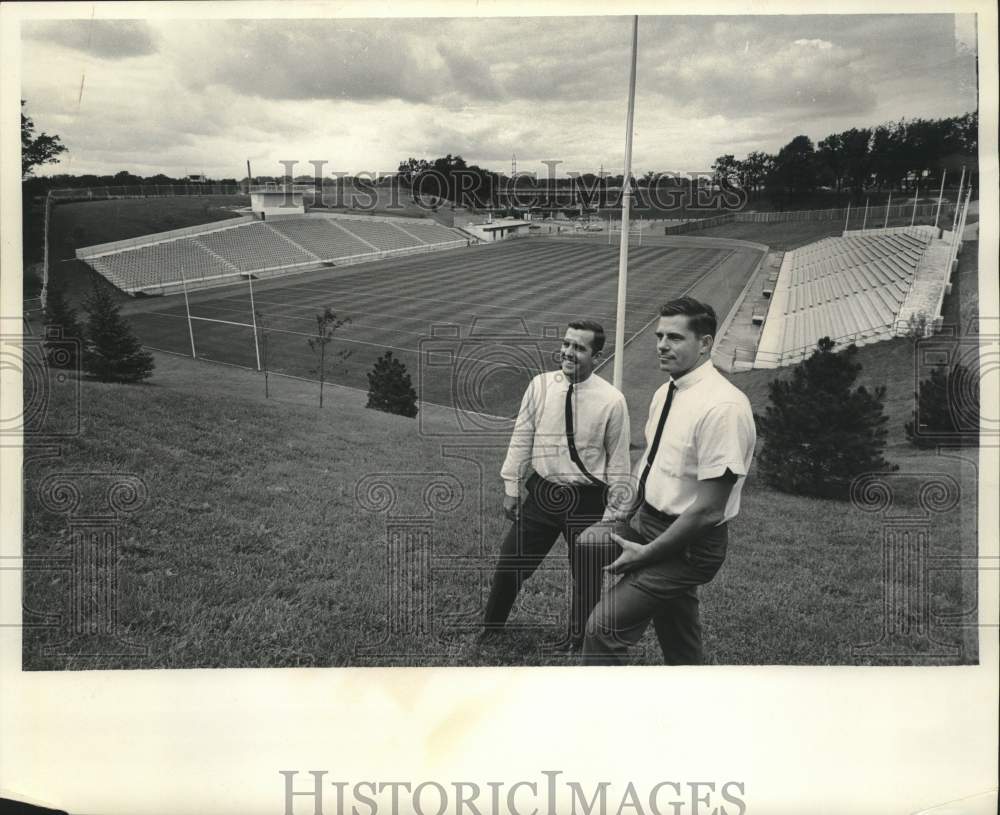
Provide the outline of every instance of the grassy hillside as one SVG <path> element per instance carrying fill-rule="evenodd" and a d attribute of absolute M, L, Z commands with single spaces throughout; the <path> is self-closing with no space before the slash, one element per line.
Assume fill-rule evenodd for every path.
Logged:
<path fill-rule="evenodd" d="M 781 223 L 732 223 L 706 229 L 691 234 L 699 236 L 737 239 L 755 241 L 766 244 L 773 250 L 786 251 L 831 236 L 840 236 L 843 231 L 843 221 L 804 221 Z"/>
<path fill-rule="evenodd" d="M 507 439 L 449 436 L 447 412 L 409 420 L 365 410 L 361 393 L 331 388 L 323 410 L 316 408 L 314 385 L 284 380 L 272 383 L 281 401 L 263 399 L 259 374 L 160 355 L 155 380 L 146 386 L 127 387 L 81 382 L 81 433 L 61 443 L 61 455 L 52 459 L 29 437 L 25 490 L 25 556 L 38 567 L 25 572 L 25 605 L 34 621 L 70 612 L 70 574 L 44 565 L 73 551 L 66 518 L 44 508 L 37 493 L 47 476 L 70 472 L 84 494 L 77 515 L 108 512 L 105 474 L 135 474 L 146 484 L 146 505 L 119 523 L 117 604 L 122 638 L 149 648 L 145 657 L 46 657 L 45 646 L 65 639 L 59 625 L 25 628 L 24 664 L 27 669 L 412 664 L 571 664 L 543 649 L 566 624 L 566 548 L 559 543 L 540 572 L 526 585 L 508 637 L 480 652 L 473 643 L 498 545 L 504 531 L 498 473 Z M 887 661 L 854 651 L 857 645 L 878 640 L 882 622 L 881 520 L 844 504 L 778 494 L 750 479 L 724 571 L 702 592 L 706 643 L 713 662 L 724 664 L 850 664 Z M 934 555 L 967 555 L 975 551 L 974 501 L 930 519 Z M 940 614 L 967 608 L 976 576 L 954 572 L 934 581 L 933 610 Z M 430 538 L 409 544 L 406 557 L 389 561 L 389 525 L 408 529 L 425 515 Z M 966 629 L 952 629 L 936 635 L 962 648 L 950 661 L 975 662 L 976 640 Z M 77 409 L 65 390 L 49 394 L 49 414 L 64 415 Z M 658 648 L 650 635 L 634 657 L 640 663 L 658 664 Z M 975 477 L 972 467 L 953 461 L 944 463 L 969 490 Z M 426 562 L 430 574 L 406 576 L 399 568 Z M 895 662 L 920 662 L 920 644 Z M 432 480 L 446 483 L 435 499 L 425 489 Z M 903 495 L 896 509 L 914 506 L 913 495 Z M 402 584 L 402 594 L 389 594 L 391 584 Z M 376 512 L 381 496 L 394 502 Z"/>
<path fill-rule="evenodd" d="M 61 204 L 53 207 L 50 240 L 50 249 L 56 259 L 72 258 L 75 248 L 136 237 L 162 231 L 209 223 L 239 216 L 235 209 L 249 206 L 249 198 L 245 196 L 182 196 L 136 199 L 118 199 Z"/>

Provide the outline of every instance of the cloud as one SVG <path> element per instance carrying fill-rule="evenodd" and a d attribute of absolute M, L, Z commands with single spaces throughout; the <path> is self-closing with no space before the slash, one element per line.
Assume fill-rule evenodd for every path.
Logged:
<path fill-rule="evenodd" d="M 180 44 L 181 63 L 178 67 L 183 81 L 193 89 L 210 90 L 213 85 L 225 86 L 243 95 L 271 100 L 371 100 L 402 99 L 415 102 L 427 101 L 438 92 L 448 68 L 435 49 L 424 48 L 418 39 L 406 35 L 406 26 L 391 22 L 376 26 L 362 21 L 299 20 L 295 21 L 230 21 L 224 24 L 207 24 L 199 39 Z"/>
<path fill-rule="evenodd" d="M 454 87 L 467 96 L 480 99 L 497 100 L 506 95 L 492 74 L 489 66 L 482 60 L 465 50 L 446 43 L 439 43 L 437 49 L 443 60 Z"/>
<path fill-rule="evenodd" d="M 30 38 L 56 44 L 104 59 L 117 60 L 150 55 L 158 51 L 152 28 L 143 20 L 64 20 L 25 23 L 25 35 Z"/>
<path fill-rule="evenodd" d="M 775 116 L 793 112 L 829 114 L 849 113 L 862 118 L 876 107 L 877 97 L 871 75 L 857 66 L 862 51 L 819 39 L 799 39 L 785 44 L 759 43 L 744 46 L 745 56 L 739 56 L 720 42 L 719 47 L 702 49 L 683 61 L 667 61 L 657 71 L 661 96 L 703 113 L 719 113 L 732 117 L 750 116 L 768 112 Z"/>

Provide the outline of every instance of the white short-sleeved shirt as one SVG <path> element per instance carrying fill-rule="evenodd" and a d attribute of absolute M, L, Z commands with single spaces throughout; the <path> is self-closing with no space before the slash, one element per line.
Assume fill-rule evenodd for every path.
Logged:
<path fill-rule="evenodd" d="M 670 515 L 679 515 L 695 502 L 698 481 L 721 477 L 728 469 L 737 476 L 725 508 L 724 522 L 733 519 L 739 512 L 741 489 L 750 466 L 756 439 L 752 408 L 745 394 L 723 377 L 709 360 L 675 380 L 676 390 L 657 452 L 645 484 L 645 499 L 653 508 Z M 647 447 L 638 467 L 644 468 L 668 390 L 669 382 L 658 388 L 652 399 L 645 431 Z"/>

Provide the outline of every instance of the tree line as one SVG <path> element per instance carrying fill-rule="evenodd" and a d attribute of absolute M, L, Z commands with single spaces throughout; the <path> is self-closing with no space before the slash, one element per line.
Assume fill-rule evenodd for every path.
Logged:
<path fill-rule="evenodd" d="M 978 143 L 978 112 L 971 112 L 960 116 L 937 119 L 904 119 L 870 128 L 855 128 L 828 135 L 816 144 L 806 135 L 797 135 L 774 155 L 759 151 L 751 152 L 742 161 L 731 154 L 718 156 L 711 167 L 715 184 L 737 186 L 751 195 L 764 191 L 790 196 L 805 194 L 820 189 L 851 193 L 855 197 L 866 191 L 910 191 L 940 184 L 943 173 L 955 179 L 956 186 L 963 165 L 974 177 L 977 167 Z"/>

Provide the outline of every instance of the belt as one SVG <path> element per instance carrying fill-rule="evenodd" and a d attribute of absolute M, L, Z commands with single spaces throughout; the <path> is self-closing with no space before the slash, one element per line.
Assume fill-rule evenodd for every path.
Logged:
<path fill-rule="evenodd" d="M 641 510 L 666 523 L 673 523 L 679 516 L 675 515 L 671 515 L 658 510 L 645 501 L 643 501 L 640 508 Z"/>
<path fill-rule="evenodd" d="M 543 482 L 553 489 L 574 490 L 603 490 L 607 488 L 603 485 L 597 485 L 590 482 L 582 482 L 565 484 L 547 479 L 541 476 L 536 472 L 532 472 L 525 485 L 530 489 L 538 482 Z"/>

